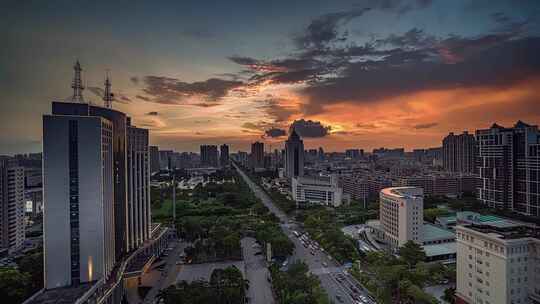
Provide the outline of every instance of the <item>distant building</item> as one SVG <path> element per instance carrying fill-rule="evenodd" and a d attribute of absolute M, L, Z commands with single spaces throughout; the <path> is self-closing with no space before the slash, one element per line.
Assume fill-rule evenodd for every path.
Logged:
<path fill-rule="evenodd" d="M 518 303 L 540 303 L 540 232 L 538 228 L 525 227 L 520 224 L 505 220 L 480 224 L 460 225 L 456 226 L 457 237 L 457 284 L 455 293 L 457 297 L 456 303 L 486 303 L 495 304 Z"/>
<path fill-rule="evenodd" d="M 451 197 L 460 196 L 465 192 L 474 192 L 478 180 L 476 175 L 425 175 L 423 176 L 413 176 L 403 177 L 398 180 L 398 184 L 401 186 L 418 187 L 422 188 L 425 196 L 447 196 Z"/>
<path fill-rule="evenodd" d="M 346 157 L 353 159 L 357 159 L 361 157 L 361 154 L 359 149 L 348 149 L 345 151 Z"/>
<path fill-rule="evenodd" d="M 200 157 L 201 167 L 218 167 L 218 151 L 217 146 L 213 145 L 201 145 L 200 148 Z"/>
<path fill-rule="evenodd" d="M 223 166 L 227 166 L 229 163 L 229 146 L 225 144 L 224 144 L 220 146 L 220 165 Z"/>
<path fill-rule="evenodd" d="M 251 160 L 251 167 L 254 168 L 264 168 L 264 143 L 260 142 L 256 142 L 251 144 L 251 152 L 250 156 Z"/>
<path fill-rule="evenodd" d="M 392 186 L 392 181 L 381 177 L 377 177 L 345 176 L 341 176 L 340 179 L 340 185 L 343 189 L 343 193 L 350 195 L 352 199 L 358 200 L 362 202 L 368 199 L 378 197 L 380 191 L 385 188 Z"/>
<path fill-rule="evenodd" d="M 405 156 L 405 153 L 404 148 L 399 148 L 389 149 L 382 147 L 384 148 L 374 149 L 372 154 L 376 155 L 381 158 L 401 158 Z"/>
<path fill-rule="evenodd" d="M 319 204 L 336 207 L 340 206 L 342 203 L 343 195 L 343 191 L 338 185 L 337 177 L 306 177 L 298 176 L 292 178 L 292 189 L 293 199 L 299 204 L 307 203 L 308 204 Z"/>
<path fill-rule="evenodd" d="M 294 129 L 293 129 L 289 137 L 285 143 L 285 161 L 284 172 L 286 177 L 292 178 L 304 175 L 304 146 L 303 142 L 298 135 Z M 322 148 L 319 149 L 321 152 Z"/>
<path fill-rule="evenodd" d="M 523 214 L 540 217 L 540 170 L 538 166 L 540 162 L 540 133 L 537 127 L 518 121 L 513 128 L 507 128 L 494 124 L 488 129 L 476 130 L 476 138 L 479 152 L 478 161 L 480 179 L 478 187 L 478 199 L 484 204 L 490 207 L 506 208 Z"/>
<path fill-rule="evenodd" d="M 22 247 L 25 237 L 25 224 L 24 217 L 25 213 L 24 188 L 24 168 L 18 165 L 12 158 L 0 159 L 0 249 L 5 250 L 6 248 L 10 254 Z"/>
<path fill-rule="evenodd" d="M 159 148 L 156 146 L 151 146 L 149 147 L 150 161 L 150 172 L 153 173 L 160 171 L 160 165 Z"/>
<path fill-rule="evenodd" d="M 171 163 L 171 156 L 172 156 L 174 152 L 171 150 L 159 150 L 159 159 L 160 169 L 163 170 L 167 169 L 171 169 L 175 166 L 172 164 Z"/>
<path fill-rule="evenodd" d="M 422 236 L 423 219 L 423 189 L 415 187 L 394 187 L 381 190 L 380 195 L 380 222 L 385 234 L 385 238 L 393 248 L 401 247 L 410 240 L 422 245 L 423 235 Z"/>
<path fill-rule="evenodd" d="M 443 139 L 443 166 L 446 171 L 464 173 L 474 173 L 476 170 L 476 141 L 473 135 L 465 131 L 463 134 L 457 135 L 451 133 Z"/>

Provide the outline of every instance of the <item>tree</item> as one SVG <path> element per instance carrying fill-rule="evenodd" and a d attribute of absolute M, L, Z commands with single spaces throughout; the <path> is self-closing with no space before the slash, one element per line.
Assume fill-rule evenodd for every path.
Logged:
<path fill-rule="evenodd" d="M 0 297 L 3 303 L 21 303 L 28 297 L 31 290 L 31 276 L 26 273 L 22 273 L 17 270 L 13 268 L 0 268 Z"/>
<path fill-rule="evenodd" d="M 449 303 L 454 304 L 455 302 L 455 288 L 454 288 L 451 287 L 444 290 L 444 294 L 442 298 Z"/>
<path fill-rule="evenodd" d="M 41 247 L 38 252 L 30 254 L 21 258 L 19 262 L 17 263 L 19 267 L 19 271 L 23 273 L 27 273 L 30 275 L 31 283 L 31 290 L 34 292 L 41 289 L 43 286 L 43 253 Z"/>
<path fill-rule="evenodd" d="M 409 268 L 413 268 L 418 262 L 425 260 L 426 256 L 424 251 L 422 247 L 418 243 L 411 241 L 407 241 L 403 246 L 399 248 L 399 254 L 404 261 L 409 265 Z"/>

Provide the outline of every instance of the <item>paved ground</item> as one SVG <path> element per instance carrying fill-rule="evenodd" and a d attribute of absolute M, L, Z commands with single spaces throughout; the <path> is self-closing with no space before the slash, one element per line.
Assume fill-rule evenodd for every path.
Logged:
<path fill-rule="evenodd" d="M 162 258 L 165 262 L 165 266 L 161 272 L 155 269 L 150 272 L 143 277 L 143 285 L 148 286 L 152 286 L 152 288 L 146 296 L 143 303 L 146 304 L 152 304 L 156 302 L 156 297 L 161 289 L 164 289 L 173 284 L 175 281 L 176 276 L 179 270 L 179 266 L 175 265 L 178 258 L 188 244 L 176 241 L 172 241 L 170 245 L 173 249 L 168 252 L 168 256 Z M 145 284 L 147 279 L 152 281 L 148 282 L 149 284 Z M 158 277 L 156 277 L 156 273 L 160 273 Z M 147 278 L 146 275 L 152 276 Z"/>
<path fill-rule="evenodd" d="M 321 282 L 321 285 L 328 294 L 331 300 L 336 303 L 362 303 L 357 300 L 360 296 L 367 298 L 367 303 L 377 303 L 372 299 L 370 299 L 367 291 L 353 278 L 349 275 L 343 272 L 341 265 L 321 250 L 315 249 L 305 248 L 299 239 L 292 232 L 298 229 L 294 223 L 290 222 L 286 214 L 281 211 L 271 200 L 267 194 L 236 166 L 239 173 L 250 187 L 254 193 L 270 211 L 276 215 L 282 223 L 281 227 L 284 233 L 292 240 L 295 245 L 295 251 L 292 259 L 302 260 L 306 263 L 313 274 L 317 275 Z M 324 262 L 328 266 L 322 266 Z"/>
<path fill-rule="evenodd" d="M 269 277 L 269 273 L 266 264 L 264 252 L 259 255 L 255 255 L 256 252 L 261 252 L 260 246 L 256 243 L 254 238 L 248 238 L 246 237 L 241 240 L 243 251 L 245 266 L 245 270 L 249 284 L 248 296 L 250 304 L 273 304 L 274 300 L 271 288 L 271 284 L 267 278 Z"/>

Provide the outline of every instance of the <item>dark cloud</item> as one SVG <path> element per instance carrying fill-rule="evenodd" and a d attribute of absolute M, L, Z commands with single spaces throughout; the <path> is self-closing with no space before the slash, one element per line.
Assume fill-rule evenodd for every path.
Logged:
<path fill-rule="evenodd" d="M 154 111 L 146 113 L 146 115 L 151 116 L 157 116 L 160 114 L 156 111 Z"/>
<path fill-rule="evenodd" d="M 272 129 L 265 130 L 265 136 L 273 138 L 286 136 L 287 133 L 286 130 L 281 129 L 277 128 L 270 128 Z"/>
<path fill-rule="evenodd" d="M 434 127 L 438 125 L 438 123 L 434 122 L 432 123 L 418 124 L 413 126 L 414 129 L 428 129 Z"/>
<path fill-rule="evenodd" d="M 228 94 L 229 91 L 235 88 L 242 86 L 244 83 L 240 81 L 230 80 L 226 80 L 218 78 L 211 78 L 204 81 L 193 82 L 191 83 L 180 81 L 179 79 L 160 76 L 144 76 L 144 86 L 142 90 L 146 95 L 151 96 L 151 101 L 159 103 L 172 104 L 177 104 L 182 102 L 185 98 L 195 96 L 203 97 L 210 101 L 216 101 Z"/>
<path fill-rule="evenodd" d="M 120 93 L 113 93 L 113 102 L 116 102 L 125 104 L 131 102 L 130 98 Z M 87 87 L 88 91 L 89 91 L 101 99 L 103 98 L 104 94 L 104 89 L 99 87 Z"/>
<path fill-rule="evenodd" d="M 288 121 L 294 114 L 298 114 L 299 110 L 291 106 L 283 105 L 287 101 L 272 98 L 265 100 L 259 101 L 260 105 L 259 104 L 258 108 L 264 110 L 269 117 L 273 119 L 274 123 L 280 123 Z"/>
<path fill-rule="evenodd" d="M 506 34 L 490 35 L 474 38 L 465 38 L 454 36 L 438 43 L 431 48 L 411 51 L 399 49 L 394 54 L 386 56 L 377 61 L 373 60 L 362 62 L 348 63 L 337 77 L 329 78 L 305 88 L 302 92 L 309 98 L 308 109 L 312 113 L 322 110 L 324 105 L 335 102 L 351 101 L 358 102 L 371 102 L 386 98 L 428 89 L 446 89 L 466 87 L 489 86 L 506 86 L 528 78 L 540 75 L 540 58 L 537 54 L 540 49 L 540 38 L 536 37 L 532 38 L 512 39 Z M 436 50 L 439 54 L 433 57 Z"/>
<path fill-rule="evenodd" d="M 294 129 L 301 137 L 309 137 L 313 138 L 318 137 L 323 137 L 328 135 L 330 130 L 331 130 L 331 126 L 324 126 L 321 122 L 309 120 L 299 119 L 301 120 L 296 120 L 291 124 L 290 129 Z"/>
<path fill-rule="evenodd" d="M 384 11 L 388 11 L 395 12 L 399 14 L 403 14 L 416 9 L 422 9 L 427 7 L 432 4 L 432 0 L 369 0 L 368 5 L 374 9 L 378 9 Z"/>
<path fill-rule="evenodd" d="M 139 83 L 139 79 L 140 81 L 139 77 L 135 76 L 131 76 L 133 77 L 130 77 L 130 80 L 133 84 L 138 85 Z"/>
<path fill-rule="evenodd" d="M 340 34 L 338 30 L 341 25 L 345 24 L 351 20 L 362 15 L 366 12 L 370 10 L 370 8 L 359 8 L 352 10 L 326 14 L 313 19 L 306 29 L 304 33 L 295 38 L 294 40 L 298 48 L 303 49 L 317 49 L 326 48 L 328 44 L 334 42 L 346 40 L 346 34 Z"/>

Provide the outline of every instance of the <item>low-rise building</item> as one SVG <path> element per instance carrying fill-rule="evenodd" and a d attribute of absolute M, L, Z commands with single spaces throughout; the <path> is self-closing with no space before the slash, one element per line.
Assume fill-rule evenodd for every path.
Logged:
<path fill-rule="evenodd" d="M 307 203 L 312 204 L 321 204 L 336 207 L 342 205 L 343 193 L 342 189 L 338 185 L 337 178 L 332 176 L 328 177 L 319 176 L 315 177 L 299 176 L 292 179 L 292 187 L 293 199 L 299 204 Z"/>

